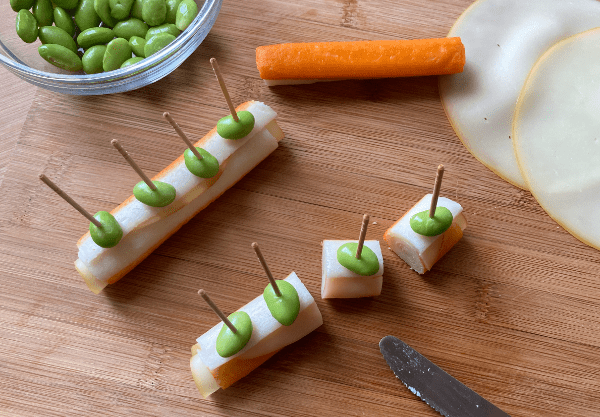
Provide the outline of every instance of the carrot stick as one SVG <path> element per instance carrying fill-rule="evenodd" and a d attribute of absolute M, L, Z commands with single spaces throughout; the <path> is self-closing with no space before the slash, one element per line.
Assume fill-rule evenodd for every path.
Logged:
<path fill-rule="evenodd" d="M 271 80 L 294 79 L 361 79 L 436 75 L 462 72 L 465 62 L 465 49 L 459 37 L 450 38 L 407 40 L 392 40 L 341 42 L 295 43 L 261 46 L 256 49 L 256 63 L 262 79 Z"/>

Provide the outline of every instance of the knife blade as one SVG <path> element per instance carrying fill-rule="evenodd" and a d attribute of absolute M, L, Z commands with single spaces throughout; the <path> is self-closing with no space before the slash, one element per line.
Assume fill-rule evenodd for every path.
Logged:
<path fill-rule="evenodd" d="M 379 343 L 381 353 L 396 377 L 402 381 L 409 390 L 442 415 L 446 417 L 505 417 L 510 416 L 451 376 L 401 340 L 392 336 L 385 336 Z"/>

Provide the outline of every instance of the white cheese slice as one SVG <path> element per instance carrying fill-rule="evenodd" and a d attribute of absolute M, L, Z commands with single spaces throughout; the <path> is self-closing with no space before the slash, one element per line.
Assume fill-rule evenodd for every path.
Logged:
<path fill-rule="evenodd" d="M 600 29 L 594 29 L 559 42 L 544 54 L 532 70 L 518 100 L 514 123 L 515 149 L 519 165 L 533 195 L 550 216 L 568 231 L 586 244 L 600 249 L 600 224 L 597 220 L 600 215 L 600 142 Z"/>
<path fill-rule="evenodd" d="M 511 127 L 515 105 L 520 91 L 530 70 L 539 57 L 557 41 L 580 32 L 600 26 L 600 2 L 593 0 L 477 0 L 461 15 L 449 32 L 448 37 L 459 36 L 465 46 L 466 61 L 463 73 L 440 76 L 440 95 L 447 115 L 456 133 L 472 155 L 494 172 L 509 182 L 521 188 L 528 188 L 519 170 L 513 149 Z"/>

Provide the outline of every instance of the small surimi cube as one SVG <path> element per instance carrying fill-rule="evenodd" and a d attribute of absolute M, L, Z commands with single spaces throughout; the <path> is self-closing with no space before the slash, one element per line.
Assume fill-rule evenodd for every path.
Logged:
<path fill-rule="evenodd" d="M 425 236 L 415 233 L 410 226 L 410 219 L 414 214 L 430 209 L 432 194 L 427 194 L 418 202 L 401 218 L 385 232 L 384 239 L 395 253 L 400 257 L 414 270 L 421 275 L 432 268 L 434 264 L 460 240 L 467 225 L 467 221 L 463 214 L 461 205 L 447 198 L 439 197 L 437 206 L 446 207 L 453 214 L 453 221 L 450 227 L 442 234 L 435 236 Z"/>
<path fill-rule="evenodd" d="M 368 276 L 360 275 L 346 268 L 339 263 L 337 257 L 338 248 L 344 244 L 351 242 L 359 242 L 356 240 L 324 240 L 323 245 L 322 272 L 322 279 L 321 296 L 323 299 L 330 298 L 352 298 L 376 296 L 381 293 L 384 268 L 382 254 L 379 241 L 375 240 L 365 240 L 364 245 L 372 250 L 376 255 L 379 262 L 379 269 L 375 274 Z"/>

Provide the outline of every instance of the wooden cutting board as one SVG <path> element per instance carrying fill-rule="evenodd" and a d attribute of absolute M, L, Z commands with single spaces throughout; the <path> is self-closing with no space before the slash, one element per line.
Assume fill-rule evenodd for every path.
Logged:
<path fill-rule="evenodd" d="M 214 28 L 196 52 L 169 77 L 135 92 L 97 97 L 71 97 L 37 89 L 16 143 L 5 140 L 14 151 L 4 173 L 0 210 L 0 415 L 5 416 L 321 416 L 438 415 L 394 378 L 378 350 L 379 339 L 389 334 L 399 337 L 512 416 L 595 416 L 600 398 L 600 280 L 598 273 L 599 254 L 556 226 L 528 193 L 509 185 L 476 161 L 460 143 L 446 118 L 439 99 L 436 77 L 326 83 L 268 89 L 259 78 L 254 63 L 254 49 L 259 45 L 284 42 L 443 37 L 469 0 L 398 1 L 310 0 L 302 2 L 267 0 L 256 2 L 226 1 Z M 36 179 L 44 172 L 90 211 L 109 210 L 128 197 L 138 178 L 109 143 L 117 137 L 147 173 L 154 175 L 184 151 L 181 142 L 161 115 L 168 110 L 191 138 L 201 138 L 227 111 L 208 60 L 217 57 L 234 101 L 262 100 L 274 108 L 286 136 L 277 151 L 161 246 L 125 278 L 96 296 L 89 291 L 72 266 L 77 256 L 76 242 L 86 229 L 88 222 Z M 300 341 L 281 351 L 243 380 L 205 400 L 197 392 L 189 370 L 190 348 L 196 338 L 219 321 L 195 292 L 203 287 L 223 310 L 230 313 L 260 294 L 267 282 L 249 244 L 258 241 L 276 278 L 295 270 L 316 299 L 325 324 Z M 372 215 L 367 239 L 381 239 L 384 231 L 431 188 L 438 163 L 446 165 L 442 194 L 462 203 L 469 223 L 462 240 L 424 277 L 414 273 L 382 243 L 386 272 L 381 296 L 367 299 L 325 300 L 320 299 L 321 240 L 357 238 L 363 212 Z M 2 99 L 2 120 L 10 120 L 11 104 L 21 94 L 12 91 Z"/>

